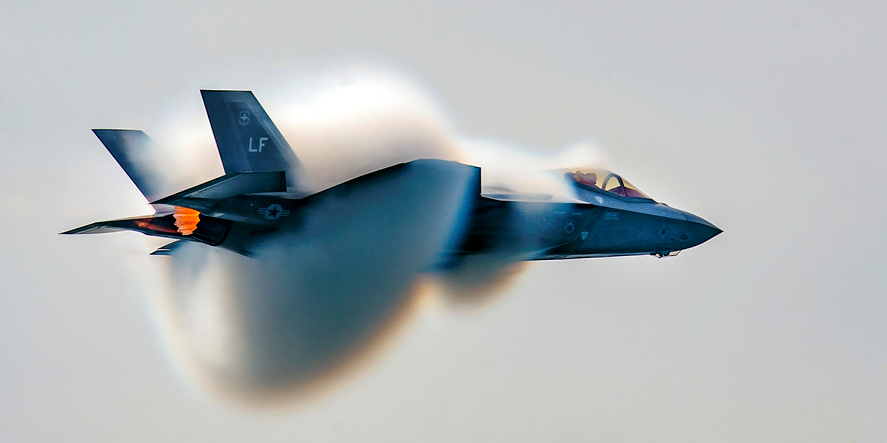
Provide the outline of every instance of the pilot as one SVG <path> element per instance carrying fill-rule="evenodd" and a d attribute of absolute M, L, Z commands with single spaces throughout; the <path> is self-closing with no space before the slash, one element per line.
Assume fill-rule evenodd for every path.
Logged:
<path fill-rule="evenodd" d="M 582 171 L 578 171 L 573 175 L 573 179 L 577 182 L 586 185 L 596 187 L 597 174 L 593 173 L 583 173 Z"/>

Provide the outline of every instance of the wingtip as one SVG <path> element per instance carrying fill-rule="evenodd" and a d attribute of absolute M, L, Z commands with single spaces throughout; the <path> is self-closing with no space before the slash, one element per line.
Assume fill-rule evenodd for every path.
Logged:
<path fill-rule="evenodd" d="M 87 225 L 75 228 L 62 232 L 59 233 L 59 235 L 74 235 L 83 233 L 92 229 L 96 224 L 97 223 L 92 223 Z"/>
<path fill-rule="evenodd" d="M 82 226 L 67 230 L 67 231 L 61 232 L 57 235 L 72 235 L 77 234 L 85 230 L 90 226 L 92 226 L 92 224 Z"/>

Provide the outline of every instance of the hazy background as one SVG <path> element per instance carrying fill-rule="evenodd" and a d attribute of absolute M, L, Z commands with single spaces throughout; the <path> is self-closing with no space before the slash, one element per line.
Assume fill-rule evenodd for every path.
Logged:
<path fill-rule="evenodd" d="M 2 73 L 0 211 L 3 218 L 0 293 L 0 439 L 7 441 L 541 441 L 883 441 L 887 436 L 887 304 L 884 287 L 887 80 L 887 8 L 878 2 L 810 3 L 562 3 L 543 6 L 510 2 L 384 3 L 301 2 L 297 5 L 261 3 L 95 2 L 6 2 L 0 9 L 0 69 Z M 589 136 L 605 146 L 617 170 L 655 199 L 702 216 L 727 232 L 668 261 L 642 257 L 529 264 L 506 291 L 478 308 L 465 310 L 430 297 L 370 361 L 317 396 L 273 409 L 245 409 L 196 386 L 169 357 L 144 286 L 131 270 L 150 249 L 136 233 L 73 239 L 55 233 L 92 221 L 143 212 L 140 196 L 88 129 L 95 127 L 142 128 L 166 146 L 183 147 L 212 133 L 182 134 L 173 128 L 205 120 L 198 88 L 252 88 L 273 118 L 288 105 L 276 91 L 317 72 L 346 72 L 351 65 L 379 65 L 411 79 L 435 97 L 457 133 L 505 140 L 550 152 Z"/>

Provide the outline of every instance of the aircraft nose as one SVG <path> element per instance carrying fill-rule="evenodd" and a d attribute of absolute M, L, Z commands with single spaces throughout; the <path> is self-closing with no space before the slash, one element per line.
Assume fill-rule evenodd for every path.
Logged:
<path fill-rule="evenodd" d="M 686 227 L 690 232 L 690 237 L 694 242 L 694 246 L 705 242 L 717 235 L 723 232 L 722 230 L 706 220 L 693 214 L 682 211 L 684 218 L 689 222 L 689 226 Z"/>

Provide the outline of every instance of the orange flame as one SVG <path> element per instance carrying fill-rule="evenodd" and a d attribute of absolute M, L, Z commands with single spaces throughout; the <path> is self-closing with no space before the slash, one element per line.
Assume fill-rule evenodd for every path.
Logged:
<path fill-rule="evenodd" d="M 175 224 L 178 229 L 178 232 L 184 235 L 190 235 L 196 230 L 199 219 L 199 212 L 194 209 L 176 206 L 174 216 L 175 220 Z"/>

